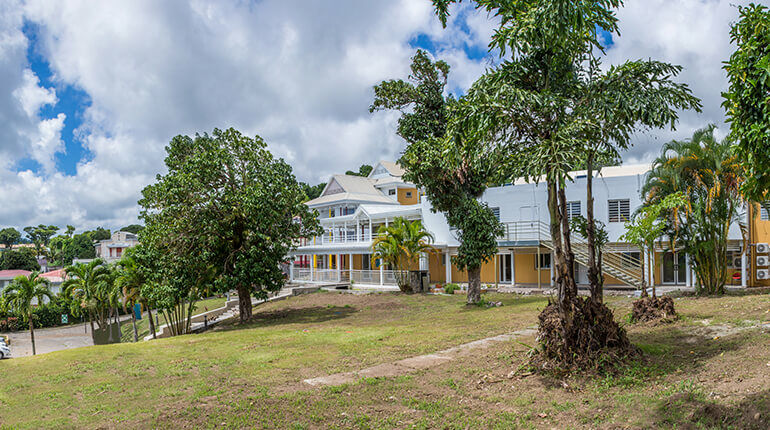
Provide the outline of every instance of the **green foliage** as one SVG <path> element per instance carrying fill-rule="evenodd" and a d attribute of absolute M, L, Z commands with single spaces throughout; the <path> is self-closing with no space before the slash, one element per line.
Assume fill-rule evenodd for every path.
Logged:
<path fill-rule="evenodd" d="M 64 268 L 67 278 L 63 284 L 63 294 L 69 297 L 71 301 L 70 309 L 74 315 L 86 315 L 90 321 L 96 322 L 100 329 L 106 327 L 115 301 L 114 278 L 109 267 L 105 265 L 103 260 L 96 259 L 88 263 L 79 263 Z"/>
<path fill-rule="evenodd" d="M 87 231 L 83 233 L 88 235 L 92 241 L 107 240 L 111 238 L 111 232 L 109 229 L 105 229 L 101 227 L 97 227 L 94 231 Z"/>
<path fill-rule="evenodd" d="M 726 109 L 727 119 L 731 127 L 731 138 L 738 144 L 738 153 L 747 170 L 744 188 L 747 197 L 755 201 L 765 201 L 770 190 L 770 102 L 768 98 L 770 91 L 770 9 L 766 6 L 751 3 L 747 6 L 739 6 L 740 19 L 732 25 L 730 34 L 732 43 L 736 45 L 736 50 L 724 65 L 729 83 L 728 91 L 722 94 L 725 100 L 722 105 Z"/>
<path fill-rule="evenodd" d="M 51 299 L 52 295 L 49 289 L 49 280 L 39 276 L 39 272 L 35 271 L 27 276 L 17 276 L 8 287 L 4 289 L 2 293 L 6 298 L 11 308 L 18 314 L 20 314 L 29 325 L 33 356 L 36 352 L 34 334 L 33 301 L 42 304 L 45 298 Z"/>
<path fill-rule="evenodd" d="M 454 292 L 460 290 L 460 286 L 454 283 L 449 283 L 444 286 L 444 292 L 448 294 L 454 294 Z"/>
<path fill-rule="evenodd" d="M 31 248 L 26 247 L 13 250 L 9 250 L 3 251 L 0 255 L 0 270 L 22 270 L 33 271 L 40 270 L 40 266 L 37 261 L 36 252 Z"/>
<path fill-rule="evenodd" d="M 46 225 L 41 224 L 36 227 L 32 226 L 25 227 L 24 230 L 28 237 L 35 246 L 35 249 L 38 255 L 48 255 L 47 251 L 47 247 L 51 238 L 60 228 L 56 226 L 50 225 L 46 226 Z"/>
<path fill-rule="evenodd" d="M 64 234 L 52 238 L 48 246 L 52 265 L 59 266 L 63 266 L 71 264 L 74 259 L 92 259 L 96 257 L 95 248 L 91 239 L 91 235 L 87 232 L 73 236 L 74 229 Z"/>
<path fill-rule="evenodd" d="M 411 222 L 402 217 L 397 217 L 387 226 L 382 226 L 378 229 L 378 233 L 372 244 L 372 259 L 380 259 L 393 268 L 400 289 L 405 292 L 411 292 L 408 273 L 410 265 L 417 263 L 421 253 L 436 253 L 436 249 L 429 244 L 434 240 L 432 235 L 423 228 L 421 221 L 417 220 Z"/>
<path fill-rule="evenodd" d="M 448 119 L 448 105 L 452 99 L 444 99 L 443 92 L 449 71 L 449 65 L 445 62 L 440 60 L 433 62 L 425 51 L 419 49 L 412 59 L 410 81 L 396 80 L 383 81 L 380 85 L 374 86 L 375 98 L 369 109 L 372 112 L 382 110 L 400 110 L 402 114 L 398 122 L 398 134 L 409 143 L 413 143 L 430 138 L 439 138 L 444 136 Z"/>
<path fill-rule="evenodd" d="M 357 172 L 350 170 L 346 171 L 345 173 L 346 175 L 357 176 L 366 177 L 370 174 L 373 169 L 373 166 L 365 164 L 364 164 L 359 167 L 359 169 Z"/>
<path fill-rule="evenodd" d="M 119 231 L 129 232 L 134 234 L 138 234 L 144 227 L 142 225 L 136 224 L 131 224 L 120 229 Z"/>
<path fill-rule="evenodd" d="M 250 317 L 251 295 L 265 300 L 269 292 L 278 290 L 283 286 L 284 277 L 280 264 L 299 238 L 322 234 L 315 211 L 310 211 L 303 203 L 306 196 L 293 174 L 290 166 L 281 159 L 275 159 L 267 149 L 267 144 L 258 136 L 250 138 L 231 128 L 224 131 L 215 128 L 212 135 L 176 136 L 166 148 L 168 154 L 165 160 L 169 173 L 157 176 L 157 182 L 144 188 L 140 202 L 145 228 L 140 234 L 140 241 L 156 252 L 163 276 L 157 288 L 171 295 L 173 304 L 184 300 L 191 303 L 198 298 L 202 287 L 213 280 L 220 291 L 237 290 L 242 306 L 249 308 L 241 312 L 241 319 Z"/>
<path fill-rule="evenodd" d="M 21 238 L 21 233 L 13 227 L 7 227 L 0 230 L 0 244 L 4 245 L 5 249 L 10 249 L 13 245 L 18 243 Z"/>
<path fill-rule="evenodd" d="M 671 193 L 682 193 L 686 202 L 681 208 L 670 208 L 660 213 L 665 222 L 660 225 L 666 235 L 683 246 L 692 259 L 699 292 L 710 294 L 723 294 L 726 277 L 727 244 L 730 225 L 738 220 L 738 212 L 742 204 L 741 186 L 745 179 L 745 167 L 729 139 L 719 141 L 714 135 L 714 125 L 694 132 L 691 139 L 670 142 L 664 145 L 661 155 L 653 162 L 653 167 L 642 189 L 645 204 L 652 205 L 665 200 Z"/>

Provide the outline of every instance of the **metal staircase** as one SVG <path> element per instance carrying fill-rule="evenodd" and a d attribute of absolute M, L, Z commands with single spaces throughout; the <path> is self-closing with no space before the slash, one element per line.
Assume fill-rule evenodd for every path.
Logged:
<path fill-rule="evenodd" d="M 532 246 L 540 245 L 552 250 L 554 249 L 548 225 L 541 221 L 521 221 L 504 223 L 505 233 L 497 240 L 502 244 Z M 610 276 L 627 285 L 637 288 L 642 288 L 642 275 L 641 261 L 623 252 L 614 252 L 606 249 L 602 256 L 602 270 L 604 274 Z M 588 268 L 588 245 L 585 239 L 572 232 L 571 239 L 572 249 L 576 262 Z"/>

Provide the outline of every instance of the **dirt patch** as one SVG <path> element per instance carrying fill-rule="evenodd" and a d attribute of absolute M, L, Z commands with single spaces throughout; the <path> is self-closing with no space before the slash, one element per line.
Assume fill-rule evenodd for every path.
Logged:
<path fill-rule="evenodd" d="M 674 306 L 674 302 L 672 298 L 667 296 L 661 297 L 647 297 L 634 301 L 632 305 L 632 320 L 635 322 L 670 322 L 677 318 L 677 315 Z"/>
<path fill-rule="evenodd" d="M 568 314 L 572 316 L 571 322 L 561 318 L 557 304 L 551 302 L 539 315 L 538 339 L 540 346 L 539 352 L 532 357 L 531 365 L 540 372 L 552 373 L 550 372 L 562 373 L 577 370 L 599 370 L 606 367 L 610 367 L 638 353 L 638 349 L 630 343 L 624 329 L 616 322 L 612 311 L 603 304 L 597 304 L 589 299 L 575 298 L 568 305 Z"/>

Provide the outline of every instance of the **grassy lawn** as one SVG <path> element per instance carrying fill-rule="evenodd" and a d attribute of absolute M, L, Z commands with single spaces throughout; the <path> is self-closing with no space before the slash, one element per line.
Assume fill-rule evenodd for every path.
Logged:
<path fill-rule="evenodd" d="M 226 298 L 213 297 L 200 301 L 195 304 L 195 308 L 194 315 L 222 307 L 225 304 Z M 147 317 L 147 313 L 143 313 L 143 318 L 137 321 L 137 330 L 139 340 L 150 334 L 149 323 Z M 123 342 L 133 342 L 133 326 L 130 319 L 121 326 L 122 335 L 121 340 Z M 158 315 L 158 320 L 160 325 L 166 324 L 162 315 Z M 153 312 L 153 317 L 155 317 L 155 312 Z"/>
<path fill-rule="evenodd" d="M 684 318 L 673 324 L 657 326 L 629 326 L 630 337 L 647 354 L 613 376 L 559 380 L 537 376 L 507 376 L 526 361 L 527 346 L 536 343 L 532 337 L 477 350 L 434 368 L 392 378 L 366 378 L 352 384 L 314 389 L 301 383 L 302 379 L 353 370 L 450 347 L 465 342 L 534 326 L 537 314 L 546 304 L 546 298 L 490 294 L 489 299 L 504 301 L 502 308 L 466 308 L 462 296 L 351 295 L 319 292 L 257 307 L 254 320 L 245 326 L 235 325 L 204 334 L 142 343 L 90 347 L 0 362 L 4 382 L 0 387 L 0 424 L 12 428 L 70 427 L 389 428 L 573 428 L 588 427 L 767 428 L 770 416 L 770 337 L 766 330 L 747 327 L 770 322 L 770 295 L 710 299 L 681 298 L 675 301 Z M 629 298 L 607 298 L 621 321 L 631 308 Z"/>

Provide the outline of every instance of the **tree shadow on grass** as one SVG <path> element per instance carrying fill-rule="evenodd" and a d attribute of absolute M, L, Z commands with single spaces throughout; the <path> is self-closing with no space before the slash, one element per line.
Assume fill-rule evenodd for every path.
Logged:
<path fill-rule="evenodd" d="M 347 305 L 345 306 L 322 306 L 291 308 L 277 310 L 254 312 L 251 319 L 241 325 L 237 320 L 225 327 L 225 329 L 235 329 L 271 326 L 287 324 L 313 324 L 345 318 L 356 312 L 357 308 Z"/>
<path fill-rule="evenodd" d="M 674 427 L 684 429 L 709 428 L 726 429 L 760 429 L 764 430 L 770 428 L 770 390 L 766 389 L 760 392 L 744 397 L 739 403 L 729 405 L 721 404 L 706 398 L 705 394 L 696 387 L 692 388 L 683 387 L 683 389 L 660 401 L 656 413 L 657 425 L 663 427 Z"/>

